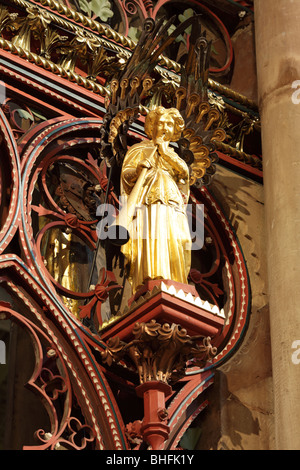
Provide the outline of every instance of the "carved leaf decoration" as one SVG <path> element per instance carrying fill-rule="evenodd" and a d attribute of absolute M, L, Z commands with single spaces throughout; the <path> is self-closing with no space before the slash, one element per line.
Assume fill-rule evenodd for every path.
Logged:
<path fill-rule="evenodd" d="M 139 38 L 141 34 L 141 33 L 140 29 L 136 28 L 137 27 L 130 26 L 128 32 L 127 36 L 131 39 L 136 42 L 138 42 Z"/>
<path fill-rule="evenodd" d="M 32 205 L 32 210 L 33 210 L 38 213 L 39 217 L 40 216 L 54 215 L 55 213 L 52 211 L 47 209 L 40 204 L 39 205 L 39 206 Z"/>
<path fill-rule="evenodd" d="M 20 117 L 20 118 L 24 119 L 28 119 L 32 121 L 34 120 L 33 116 L 27 111 L 23 109 L 19 108 L 16 110 Z"/>
<path fill-rule="evenodd" d="M 89 16 L 91 16 L 91 10 L 90 3 L 86 0 L 78 0 L 78 4 L 79 4 L 81 10 L 87 14 Z"/>
<path fill-rule="evenodd" d="M 9 13 L 7 7 L 1 6 L 0 9 L 0 32 L 2 32 L 10 23 L 15 22 L 16 18 L 17 20 L 18 14 L 16 13 Z"/>
<path fill-rule="evenodd" d="M 109 339 L 106 350 L 101 355 L 103 362 L 111 365 L 113 361 L 120 362 L 126 354 L 129 356 L 134 363 L 139 374 L 140 383 L 144 383 L 151 380 L 157 380 L 166 382 L 179 380 L 184 374 L 186 364 L 189 359 L 195 359 L 197 363 L 203 365 L 205 362 L 216 354 L 216 348 L 213 348 L 210 342 L 210 338 L 201 336 L 190 337 L 186 330 L 175 324 L 158 324 L 154 318 L 148 323 L 136 323 L 132 332 L 135 339 L 127 344 L 120 340 L 118 337 Z"/>
<path fill-rule="evenodd" d="M 111 9 L 111 5 L 109 1 L 107 0 L 93 0 L 89 1 L 85 0 L 79 0 L 78 4 L 79 3 L 81 10 L 85 12 L 90 17 L 94 15 L 99 18 L 103 21 L 105 22 L 114 15 L 113 11 Z"/>
<path fill-rule="evenodd" d="M 178 16 L 178 18 L 180 21 L 182 23 L 194 15 L 194 11 L 190 8 L 188 9 L 186 9 L 183 13 Z M 191 34 L 192 28 L 192 26 L 189 26 L 186 31 L 187 34 Z"/>
<path fill-rule="evenodd" d="M 36 118 L 40 121 L 43 121 L 48 120 L 46 119 L 48 118 L 43 115 L 38 111 L 34 109 L 31 109 L 31 111 L 35 118 Z"/>
<path fill-rule="evenodd" d="M 109 338 L 107 345 L 108 346 L 105 350 L 101 352 L 101 357 L 103 362 L 108 364 L 108 366 L 111 366 L 114 361 L 120 361 L 123 357 L 125 353 L 127 348 L 127 344 L 120 340 L 118 336 L 113 338 Z"/>

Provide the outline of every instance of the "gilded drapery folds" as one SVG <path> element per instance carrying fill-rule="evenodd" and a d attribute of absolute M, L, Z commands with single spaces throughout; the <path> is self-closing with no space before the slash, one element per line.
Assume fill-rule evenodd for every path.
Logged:
<path fill-rule="evenodd" d="M 158 106 L 147 115 L 145 123 L 145 131 L 151 140 L 142 142 L 132 146 L 126 155 L 122 166 L 121 179 L 122 196 L 125 203 L 126 221 L 130 240 L 121 248 L 129 267 L 129 280 L 135 292 L 145 281 L 151 279 L 169 279 L 186 284 L 191 262 L 191 240 L 186 212 L 186 206 L 189 196 L 189 171 L 186 164 L 169 145 L 171 141 L 175 141 L 179 138 L 184 126 L 184 122 L 178 110 L 174 108 L 166 109 Z"/>

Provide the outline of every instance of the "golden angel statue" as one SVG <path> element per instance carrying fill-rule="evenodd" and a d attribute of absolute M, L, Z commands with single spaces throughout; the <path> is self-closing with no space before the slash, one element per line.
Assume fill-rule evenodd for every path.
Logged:
<path fill-rule="evenodd" d="M 174 142 L 179 139 L 184 127 L 184 120 L 176 108 L 167 109 L 160 106 L 149 112 L 145 120 L 145 131 L 150 140 L 133 145 L 126 154 L 123 163 L 121 173 L 121 191 L 122 199 L 125 203 L 127 218 L 127 229 L 130 236 L 129 240 L 121 249 L 129 266 L 129 280 L 135 293 L 147 280 L 162 279 L 169 279 L 186 284 L 191 262 L 191 237 L 185 208 L 189 198 L 189 170 L 187 165 L 170 146 L 170 142 Z"/>

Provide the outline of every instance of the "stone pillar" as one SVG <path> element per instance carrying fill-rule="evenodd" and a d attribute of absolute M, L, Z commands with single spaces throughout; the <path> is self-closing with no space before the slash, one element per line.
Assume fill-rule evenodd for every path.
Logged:
<path fill-rule="evenodd" d="M 266 225 L 266 239 L 268 266 L 272 357 L 274 385 L 275 426 L 276 446 L 278 450 L 300 450 L 300 367 L 295 349 L 296 341 L 300 341 L 300 99 L 300 93 L 296 94 L 295 82 L 300 80 L 300 2 L 296 0 L 254 0 L 259 104 L 262 123 L 262 139 L 264 174 Z"/>

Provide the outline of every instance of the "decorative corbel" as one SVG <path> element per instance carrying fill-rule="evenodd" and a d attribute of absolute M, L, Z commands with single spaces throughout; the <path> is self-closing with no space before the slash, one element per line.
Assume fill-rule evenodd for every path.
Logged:
<path fill-rule="evenodd" d="M 192 337 L 187 334 L 186 330 L 175 324 L 170 325 L 166 323 L 162 326 L 154 319 L 147 323 L 136 323 L 132 331 L 134 339 L 128 343 L 123 342 L 117 337 L 108 339 L 106 350 L 102 354 L 102 360 L 109 365 L 127 359 L 133 362 L 139 375 L 140 384 L 136 389 L 136 394 L 144 399 L 144 418 L 140 428 L 140 432 L 144 440 L 155 450 L 160 450 L 168 437 L 170 430 L 167 422 L 168 416 L 165 404 L 166 398 L 172 394 L 171 384 L 183 377 L 187 362 L 193 359 L 195 365 L 202 366 L 216 354 L 216 348 L 212 347 L 209 337 L 197 336 Z"/>

